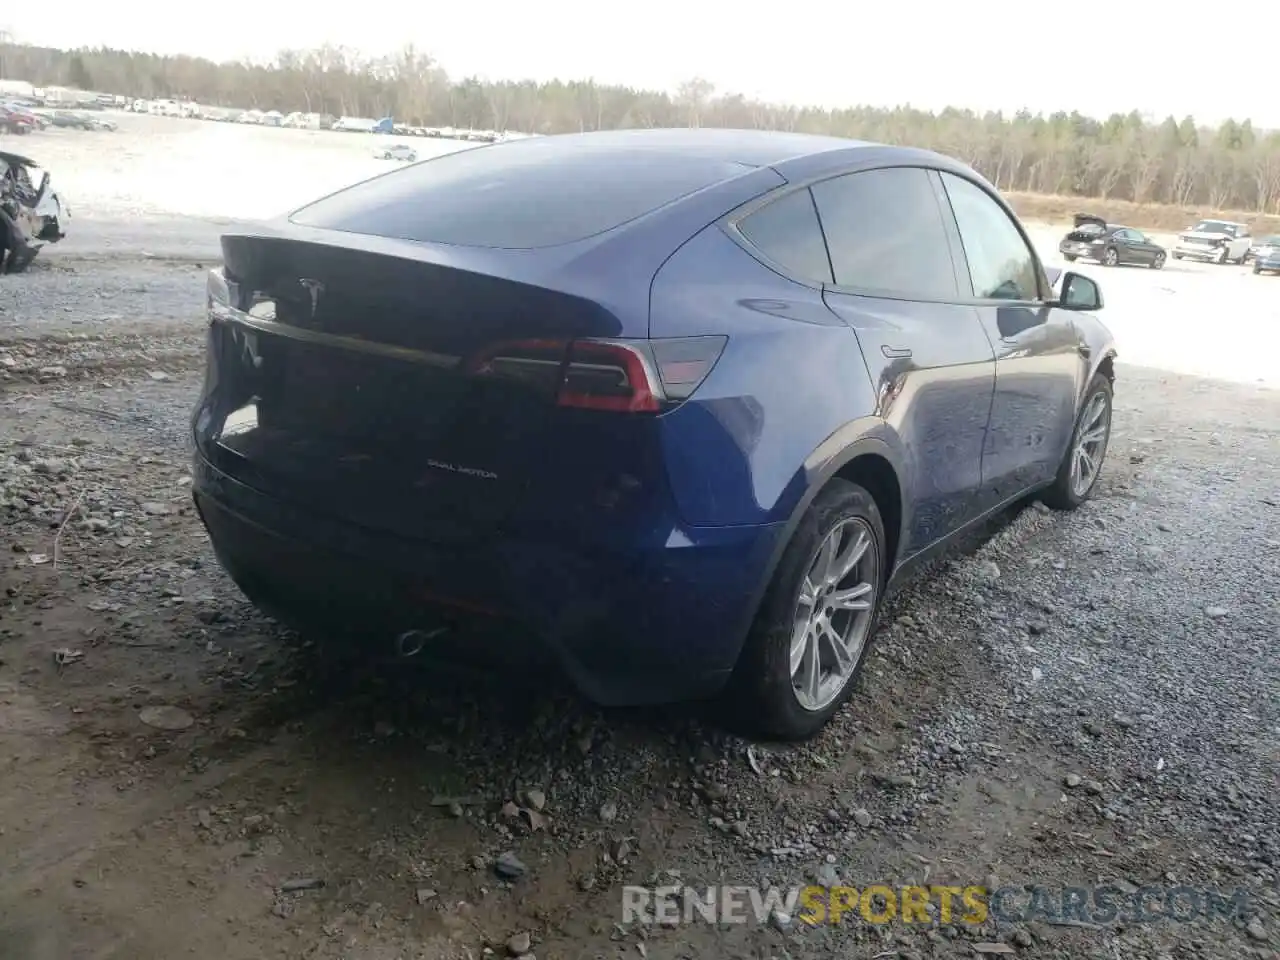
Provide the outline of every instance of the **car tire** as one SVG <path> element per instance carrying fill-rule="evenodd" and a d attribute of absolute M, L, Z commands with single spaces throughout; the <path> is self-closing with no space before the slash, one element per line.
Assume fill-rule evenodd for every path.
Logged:
<path fill-rule="evenodd" d="M 1255 262 L 1255 263 L 1252 269 L 1253 274 L 1257 275 L 1261 273 L 1261 269 L 1259 264 Z"/>
<path fill-rule="evenodd" d="M 1053 483 L 1040 498 L 1046 505 L 1058 510 L 1074 510 L 1089 498 L 1101 473 L 1108 447 L 1111 433 L 1113 390 L 1111 380 L 1101 372 L 1093 376 L 1086 393 L 1068 446 Z M 1082 447 L 1082 438 L 1097 431 L 1100 426 L 1101 431 L 1096 441 L 1091 441 L 1083 448 L 1092 454 L 1091 458 L 1096 464 L 1087 478 L 1076 470 L 1078 449 Z"/>
<path fill-rule="evenodd" d="M 820 731 L 851 695 L 870 645 L 887 577 L 886 539 L 881 515 L 873 496 L 860 485 L 837 478 L 830 481 L 809 506 L 783 553 L 751 628 L 728 691 L 736 719 L 757 735 L 791 741 L 808 739 Z M 833 562 L 852 559 L 854 564 L 843 573 L 814 586 L 810 578 Z M 831 598 L 841 596 L 860 609 L 833 610 Z M 824 622 L 832 629 L 830 633 L 816 625 Z"/>
<path fill-rule="evenodd" d="M 1073 254 L 1064 254 L 1064 260 L 1069 263 L 1075 262 L 1077 260 L 1077 256 Z"/>
<path fill-rule="evenodd" d="M 1152 263 L 1152 268 L 1158 270 L 1162 269 L 1165 264 L 1165 255 L 1161 253 L 1156 255 Z"/>
<path fill-rule="evenodd" d="M 1118 251 L 1113 247 L 1108 247 L 1104 252 L 1102 260 L 1103 265 L 1110 267 L 1116 267 L 1119 263 Z"/>
<path fill-rule="evenodd" d="M 1183 259 L 1183 258 L 1182 254 L 1174 252 L 1173 257 L 1174 259 L 1179 260 Z"/>
<path fill-rule="evenodd" d="M 1224 249 L 1218 256 L 1214 262 L 1218 265 L 1225 265 L 1228 261 L 1228 251 Z"/>

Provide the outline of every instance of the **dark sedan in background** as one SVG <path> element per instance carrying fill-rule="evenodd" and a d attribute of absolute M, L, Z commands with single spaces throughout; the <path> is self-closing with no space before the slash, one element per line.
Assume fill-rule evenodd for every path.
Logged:
<path fill-rule="evenodd" d="M 1108 223 L 1101 218 L 1088 214 L 1077 214 L 1074 219 L 1074 228 L 1060 242 L 1060 252 L 1066 261 L 1072 262 L 1078 259 L 1091 259 L 1108 266 L 1127 264 L 1148 266 L 1160 270 L 1168 259 L 1166 250 L 1137 229 Z"/>
<path fill-rule="evenodd" d="M 551 654 L 588 697 L 613 704 L 665 701 L 721 693 L 763 734 L 793 738 L 813 735 L 852 693 L 884 595 L 914 567 L 996 512 L 1034 492 L 1053 508 L 1074 509 L 1094 490 L 1109 443 L 1115 351 L 1095 281 L 1068 271 L 1054 289 L 1022 225 L 992 186 L 963 164 L 926 151 L 778 132 L 717 130 L 634 130 L 522 139 L 434 158 L 341 190 L 274 222 L 235 230 L 222 237 L 223 266 L 209 275 L 207 380 L 193 413 L 195 502 L 221 564 L 254 602 L 303 628 L 349 636 L 387 656 L 480 655 L 491 670 L 539 647 Z"/>
<path fill-rule="evenodd" d="M 1252 272 L 1256 274 L 1280 272 L 1280 245 L 1265 248 L 1254 256 Z"/>
<path fill-rule="evenodd" d="M 1256 239 L 1246 255 L 1246 262 L 1255 261 L 1259 259 L 1271 259 L 1280 254 L 1280 235 L 1267 235 Z"/>

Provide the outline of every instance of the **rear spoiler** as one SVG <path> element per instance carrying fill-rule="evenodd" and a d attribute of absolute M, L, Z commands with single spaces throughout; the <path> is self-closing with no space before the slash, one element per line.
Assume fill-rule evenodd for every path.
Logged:
<path fill-rule="evenodd" d="M 1074 215 L 1074 227 L 1079 228 L 1087 224 L 1092 224 L 1104 228 L 1107 226 L 1105 219 L 1088 213 L 1078 213 Z"/>

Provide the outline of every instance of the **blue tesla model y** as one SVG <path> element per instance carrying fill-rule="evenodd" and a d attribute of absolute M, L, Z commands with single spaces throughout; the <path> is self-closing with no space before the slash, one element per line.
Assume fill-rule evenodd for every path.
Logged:
<path fill-rule="evenodd" d="M 253 602 L 304 629 L 356 627 L 364 642 L 411 654 L 460 624 L 488 622 L 514 653 L 536 638 L 587 697 L 608 705 L 725 695 L 766 735 L 803 739 L 817 731 L 851 693 L 883 598 L 917 563 L 990 514 L 1032 493 L 1065 510 L 1090 496 L 1106 453 L 1111 421 L 1114 342 L 1093 313 L 1103 305 L 1098 287 L 1084 275 L 1045 270 L 1016 216 L 987 182 L 959 162 L 920 150 L 769 131 L 644 130 L 533 138 L 465 150 L 385 174 L 332 194 L 275 221 L 223 236 L 224 266 L 210 275 L 207 379 L 193 416 L 196 505 L 221 563 Z"/>

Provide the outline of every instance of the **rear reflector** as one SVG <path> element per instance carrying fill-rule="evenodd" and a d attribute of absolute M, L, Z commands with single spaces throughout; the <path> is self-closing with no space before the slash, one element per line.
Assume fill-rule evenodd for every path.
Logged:
<path fill-rule="evenodd" d="M 723 336 L 707 336 L 701 337 L 655 340 L 650 343 L 655 362 L 666 396 L 676 400 L 688 398 L 706 378 L 724 350 L 728 338 Z"/>
<path fill-rule="evenodd" d="M 525 340 L 499 343 L 467 362 L 467 371 L 478 376 L 517 380 L 552 393 L 558 406 L 627 413 L 657 413 L 672 402 L 687 399 L 705 379 L 724 349 L 727 337 L 702 337 L 654 341 L 586 340 Z"/>

